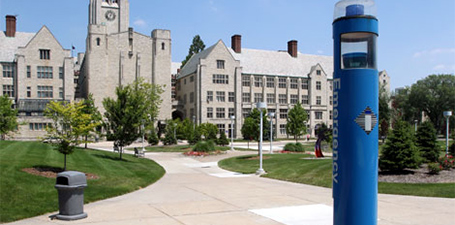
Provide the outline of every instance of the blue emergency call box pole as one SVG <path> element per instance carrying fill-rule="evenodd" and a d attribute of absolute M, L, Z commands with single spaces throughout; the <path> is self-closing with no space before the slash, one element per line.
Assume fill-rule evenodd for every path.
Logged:
<path fill-rule="evenodd" d="M 377 225 L 378 158 L 378 73 L 376 59 L 376 41 L 378 34 L 378 21 L 376 17 L 376 8 L 373 0 L 342 0 L 337 3 L 335 7 L 333 27 L 334 51 L 333 110 L 333 188 L 334 210 L 334 225 Z"/>

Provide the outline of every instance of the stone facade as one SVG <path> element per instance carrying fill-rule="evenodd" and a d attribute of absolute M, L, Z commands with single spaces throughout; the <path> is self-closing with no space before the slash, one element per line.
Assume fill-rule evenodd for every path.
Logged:
<path fill-rule="evenodd" d="M 177 79 L 177 97 L 178 105 L 177 109 L 183 117 L 195 119 L 198 124 L 209 122 L 217 125 L 220 131 L 224 131 L 229 134 L 231 125 L 230 115 L 235 116 L 234 137 L 241 138 L 240 130 L 243 124 L 244 119 L 259 101 L 267 102 L 267 112 L 275 112 L 274 125 L 278 139 L 288 137 L 285 130 L 287 111 L 300 101 L 309 114 L 308 130 L 313 137 L 316 125 L 324 123 L 332 127 L 332 86 L 333 62 L 331 56 L 319 56 L 305 55 L 297 52 L 297 41 L 290 41 L 288 52 L 242 49 L 239 34 L 232 37 L 232 49 L 230 49 L 221 41 L 192 57 L 182 69 Z"/>
<path fill-rule="evenodd" d="M 74 101 L 74 75 L 73 70 L 74 64 L 72 60 L 70 50 L 64 49 L 46 26 L 44 26 L 36 33 L 29 33 L 17 32 L 9 26 L 16 26 L 14 17 L 14 22 L 8 25 L 7 30 L 14 30 L 14 32 L 0 32 L 0 48 L 1 52 L 0 61 L 0 70 L 4 73 L 0 80 L 0 86 L 2 89 L 2 94 L 6 94 L 10 96 L 19 112 L 18 122 L 21 124 L 18 128 L 18 132 L 14 135 L 14 139 L 35 139 L 42 137 L 46 134 L 45 128 L 50 121 L 42 115 L 47 103 L 51 101 Z"/>
<path fill-rule="evenodd" d="M 171 78 L 170 74 L 171 68 L 171 36 L 169 30 L 153 30 L 151 36 L 147 36 L 136 32 L 131 28 L 129 28 L 129 0 L 91 0 L 89 7 L 89 22 L 85 57 L 81 65 L 80 73 L 78 83 L 80 97 L 86 98 L 91 92 L 95 99 L 95 104 L 103 114 L 104 110 L 102 103 L 103 99 L 108 97 L 115 98 L 115 88 L 121 85 L 129 84 L 140 78 L 163 87 L 164 91 L 160 98 L 163 100 L 157 120 L 163 120 L 171 118 Z"/>

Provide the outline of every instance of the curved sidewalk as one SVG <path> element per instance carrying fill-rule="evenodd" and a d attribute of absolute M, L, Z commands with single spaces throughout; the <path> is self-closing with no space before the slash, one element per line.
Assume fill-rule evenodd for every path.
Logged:
<path fill-rule="evenodd" d="M 301 224 L 312 225 L 332 224 L 332 206 L 331 189 L 280 181 L 249 175 L 236 174 L 220 169 L 217 165 L 217 161 L 223 158 L 239 155 L 251 154 L 251 152 L 230 152 L 224 155 L 201 158 L 186 157 L 179 153 L 147 153 L 146 157 L 154 160 L 165 168 L 166 174 L 161 180 L 143 189 L 121 196 L 84 205 L 84 211 L 88 214 L 88 218 L 71 222 L 55 220 L 49 220 L 48 216 L 55 213 L 40 216 L 16 222 L 11 224 L 144 224 L 171 225 L 176 224 L 203 225 L 207 224 L 216 225 L 290 224 L 295 225 Z M 454 222 L 455 199 L 411 197 L 379 194 L 379 225 L 402 225 L 407 224 L 420 225 L 448 225 Z"/>

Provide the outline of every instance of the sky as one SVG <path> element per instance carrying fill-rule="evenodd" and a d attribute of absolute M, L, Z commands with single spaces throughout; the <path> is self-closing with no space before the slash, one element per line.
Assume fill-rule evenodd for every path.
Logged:
<path fill-rule="evenodd" d="M 270 50 L 287 50 L 287 41 L 298 40 L 298 51 L 305 54 L 333 55 L 332 27 L 334 6 L 338 0 L 130 0 L 130 25 L 136 31 L 150 36 L 152 29 L 164 29 L 171 30 L 172 46 L 172 62 L 180 62 L 186 57 L 194 35 L 200 35 L 206 46 L 211 46 L 221 39 L 227 46 L 231 46 L 231 35 L 242 34 L 242 48 Z M 391 79 L 391 88 L 409 86 L 431 74 L 455 74 L 455 0 L 376 0 L 379 23 L 378 54 L 378 69 L 387 71 Z M 69 49 L 74 45 L 77 52 L 84 52 L 87 32 L 89 0 L 0 0 L 0 30 L 5 30 L 5 15 L 17 15 L 17 32 L 37 32 L 44 24 L 48 27 L 64 48 Z"/>

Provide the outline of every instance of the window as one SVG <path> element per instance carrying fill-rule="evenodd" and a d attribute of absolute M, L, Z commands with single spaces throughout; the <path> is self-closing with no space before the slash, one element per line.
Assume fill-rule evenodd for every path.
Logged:
<path fill-rule="evenodd" d="M 163 41 L 161 44 L 161 49 L 164 50 L 165 50 L 165 43 Z"/>
<path fill-rule="evenodd" d="M 213 118 L 213 108 L 212 107 L 208 107 L 207 110 L 207 118 Z"/>
<path fill-rule="evenodd" d="M 31 66 L 27 66 L 27 78 L 31 78 Z"/>
<path fill-rule="evenodd" d="M 2 65 L 3 67 L 3 77 L 8 77 L 13 78 L 14 76 L 14 64 L 6 64 L 6 63 Z"/>
<path fill-rule="evenodd" d="M 37 86 L 37 97 L 40 98 L 53 98 L 53 87 L 51 86 Z"/>
<path fill-rule="evenodd" d="M 193 118 L 194 114 L 194 108 L 190 108 L 190 118 Z"/>
<path fill-rule="evenodd" d="M 63 87 L 59 87 L 59 98 L 63 99 L 64 95 L 64 92 Z"/>
<path fill-rule="evenodd" d="M 278 84 L 279 88 L 287 88 L 286 78 L 279 78 L 278 82 L 280 82 Z"/>
<path fill-rule="evenodd" d="M 220 134 L 225 132 L 225 124 L 217 124 L 218 131 Z"/>
<path fill-rule="evenodd" d="M 213 102 L 213 91 L 207 91 L 207 101 L 209 102 Z"/>
<path fill-rule="evenodd" d="M 27 87 L 27 97 L 30 98 L 31 96 L 31 87 Z"/>
<path fill-rule="evenodd" d="M 37 69 L 37 78 L 46 79 L 52 79 L 53 77 L 53 71 L 52 67 L 42 66 L 38 66 Z"/>
<path fill-rule="evenodd" d="M 100 38 L 96 38 L 96 45 L 99 46 L 100 46 L 100 43 L 101 39 Z"/>
<path fill-rule="evenodd" d="M 282 104 L 286 104 L 287 102 L 287 95 L 285 94 L 279 94 L 279 103 Z"/>
<path fill-rule="evenodd" d="M 184 83 L 186 86 L 187 81 L 186 83 L 186 79 L 184 79 Z"/>
<path fill-rule="evenodd" d="M 263 81 L 261 76 L 255 76 L 254 79 L 254 86 L 257 87 L 261 87 L 263 86 L 263 82 L 261 81 Z"/>
<path fill-rule="evenodd" d="M 214 84 L 228 84 L 229 82 L 228 83 L 229 78 L 229 75 L 219 74 L 213 74 L 213 79 L 212 79 Z"/>
<path fill-rule="evenodd" d="M 242 86 L 244 86 L 249 87 L 251 82 L 250 77 L 251 76 L 246 75 L 244 76 L 242 76 Z"/>
<path fill-rule="evenodd" d="M 235 109 L 233 108 L 229 108 L 228 116 L 230 119 L 230 117 L 235 115 Z"/>
<path fill-rule="evenodd" d="M 216 108 L 216 118 L 225 118 L 225 108 Z"/>
<path fill-rule="evenodd" d="M 254 101 L 255 103 L 259 102 L 263 102 L 263 97 L 262 93 L 254 93 Z"/>
<path fill-rule="evenodd" d="M 3 95 L 7 95 L 9 97 L 14 97 L 14 86 L 12 85 L 3 85 Z"/>
<path fill-rule="evenodd" d="M 280 124 L 280 134 L 285 135 L 286 135 L 286 124 Z"/>
<path fill-rule="evenodd" d="M 194 92 L 192 92 L 190 93 L 190 97 L 189 98 L 191 99 L 189 99 L 190 103 L 194 103 Z"/>
<path fill-rule="evenodd" d="M 225 61 L 223 60 L 217 60 L 217 69 L 225 69 Z"/>
<path fill-rule="evenodd" d="M 316 83 L 316 90 L 321 90 L 321 83 L 322 82 L 318 81 Z"/>
<path fill-rule="evenodd" d="M 45 60 L 50 60 L 50 50 L 45 49 L 41 49 L 39 50 L 40 52 L 40 59 Z"/>
<path fill-rule="evenodd" d="M 251 102 L 251 97 L 250 93 L 242 93 L 242 102 L 248 103 Z"/>
<path fill-rule="evenodd" d="M 319 119 L 319 120 L 323 119 L 323 112 L 315 112 L 315 119 Z"/>
<path fill-rule="evenodd" d="M 187 96 L 188 95 L 184 94 L 183 99 L 183 104 L 186 104 L 187 100 Z"/>
<path fill-rule="evenodd" d="M 271 77 L 267 77 L 266 82 L 266 86 L 269 88 L 274 88 L 275 86 L 275 78 Z"/>
<path fill-rule="evenodd" d="M 190 82 L 194 82 L 194 76 L 191 76 L 190 78 Z"/>
<path fill-rule="evenodd" d="M 322 101 L 322 100 L 321 96 L 316 96 L 316 105 L 321 105 Z"/>
<path fill-rule="evenodd" d="M 316 74 L 319 75 L 321 75 L 321 70 L 316 70 Z"/>
<path fill-rule="evenodd" d="M 228 95 L 228 101 L 231 102 L 235 102 L 235 93 L 233 92 L 229 92 Z"/>
<path fill-rule="evenodd" d="M 267 103 L 275 103 L 275 94 L 273 93 L 267 93 Z"/>
<path fill-rule="evenodd" d="M 293 104 L 297 104 L 298 100 L 298 95 L 290 95 L 290 103 Z"/>
<path fill-rule="evenodd" d="M 244 118 L 248 117 L 251 111 L 251 109 L 247 108 L 243 108 L 242 110 L 242 114 L 243 118 Z"/>
<path fill-rule="evenodd" d="M 329 104 L 332 105 L 333 105 L 333 96 L 330 96 L 329 99 Z"/>
<path fill-rule="evenodd" d="M 290 80 L 290 88 L 293 89 L 298 89 L 298 79 L 294 78 L 293 78 L 291 79 Z"/>
<path fill-rule="evenodd" d="M 216 95 L 217 102 L 225 102 L 225 92 L 218 92 L 217 90 Z"/>
<path fill-rule="evenodd" d="M 304 105 L 308 105 L 309 103 L 309 96 L 307 95 L 302 95 L 302 99 L 301 104 Z"/>
<path fill-rule="evenodd" d="M 332 92 L 333 89 L 333 82 L 330 81 L 329 83 L 329 87 Z"/>
<path fill-rule="evenodd" d="M 329 111 L 329 119 L 333 119 L 333 111 Z"/>
<path fill-rule="evenodd" d="M 59 67 L 59 79 L 64 79 L 64 72 L 63 67 Z"/>
<path fill-rule="evenodd" d="M 308 79 L 302 79 L 302 83 L 301 86 L 302 84 L 302 89 L 308 89 Z"/>
<path fill-rule="evenodd" d="M 287 109 L 280 109 L 280 119 L 287 119 L 287 115 L 288 111 Z"/>
<path fill-rule="evenodd" d="M 49 126 L 51 125 L 47 123 L 29 123 L 29 130 L 34 131 L 42 131 L 46 129 L 48 125 Z"/>

